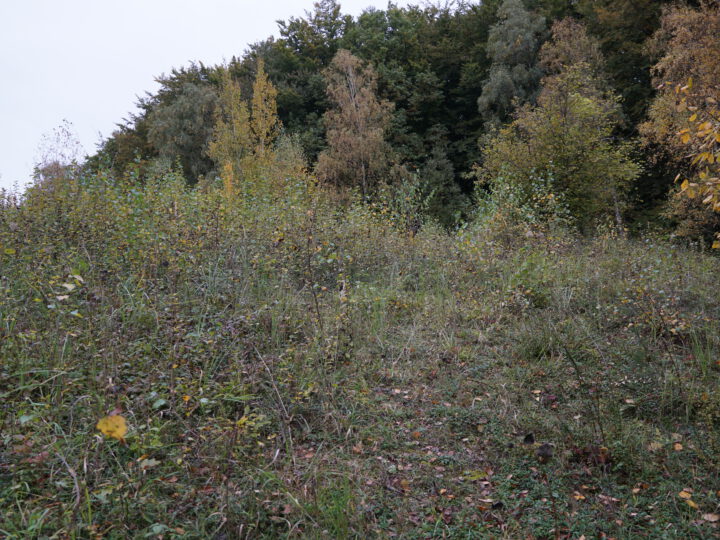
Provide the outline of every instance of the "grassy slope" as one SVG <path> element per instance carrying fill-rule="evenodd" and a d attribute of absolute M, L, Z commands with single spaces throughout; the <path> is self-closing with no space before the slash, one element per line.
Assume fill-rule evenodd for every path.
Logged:
<path fill-rule="evenodd" d="M 188 193 L 168 178 L 142 189 L 120 189 L 97 181 L 82 190 L 71 181 L 33 193 L 22 207 L 0 209 L 0 358 L 0 536 L 219 538 L 261 537 L 540 538 L 567 537 L 666 538 L 709 537 L 718 533 L 711 514 L 718 513 L 720 334 L 717 259 L 660 244 L 607 237 L 591 241 L 547 237 L 504 241 L 476 229 L 451 236 L 427 230 L 412 238 L 395 230 L 390 219 L 359 206 L 339 214 L 322 195 L 289 185 L 280 196 L 231 201 L 212 191 Z M 99 435 L 94 424 L 114 408 L 131 426 L 125 444 Z"/>

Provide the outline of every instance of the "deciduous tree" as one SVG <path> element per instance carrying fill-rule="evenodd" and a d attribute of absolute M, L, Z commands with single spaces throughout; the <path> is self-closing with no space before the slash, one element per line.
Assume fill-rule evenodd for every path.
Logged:
<path fill-rule="evenodd" d="M 214 112 L 217 96 L 213 88 L 192 83 L 184 83 L 175 99 L 154 109 L 149 118 L 150 127 L 148 133 L 149 142 L 157 149 L 160 157 L 172 161 L 179 160 L 188 181 L 195 182 L 201 176 L 212 170 L 213 165 L 206 152 L 213 132 L 214 120 Z"/>
<path fill-rule="evenodd" d="M 516 103 L 534 102 L 543 72 L 537 64 L 537 54 L 542 43 L 542 35 L 545 30 L 545 21 L 543 17 L 529 12 L 520 0 L 505 0 L 498 11 L 499 23 L 491 28 L 488 39 L 487 50 L 492 62 L 489 77 L 478 100 L 478 108 L 486 123 L 491 126 L 496 126 L 508 120 Z"/>
<path fill-rule="evenodd" d="M 640 127 L 647 142 L 659 144 L 669 155 L 680 171 L 681 193 L 690 198 L 698 198 L 715 211 L 720 212 L 720 38 L 720 3 L 707 1 L 697 9 L 684 6 L 667 9 L 662 17 L 662 27 L 655 36 L 654 46 L 664 52 L 654 69 L 658 93 L 650 108 L 649 119 Z M 692 205 L 676 203 L 672 211 L 679 217 L 683 208 L 693 209 Z M 694 220 L 699 213 L 695 208 L 687 217 Z M 714 226 L 715 219 L 707 219 L 708 226 Z M 720 247 L 720 240 L 714 246 Z"/>
<path fill-rule="evenodd" d="M 264 60 L 258 59 L 257 72 L 253 89 L 252 104 L 250 126 L 253 138 L 255 154 L 258 159 L 264 159 L 271 148 L 278 134 L 281 126 L 279 121 L 277 109 L 277 91 L 266 74 Z"/>
<path fill-rule="evenodd" d="M 213 160 L 223 179 L 226 193 L 231 195 L 243 174 L 243 161 L 245 157 L 251 150 L 251 136 L 250 117 L 247 105 L 242 96 L 240 85 L 231 76 L 229 70 L 223 68 L 218 104 L 215 115 L 215 124 L 211 141 L 208 148 L 208 154 Z"/>
<path fill-rule="evenodd" d="M 347 50 L 340 50 L 325 73 L 328 94 L 334 107 L 325 114 L 328 148 L 320 154 L 316 170 L 319 177 L 338 186 L 359 188 L 364 195 L 368 195 L 380 180 L 388 168 L 389 148 L 383 137 L 391 115 L 392 103 L 377 98 L 377 77 L 371 66 L 365 65 Z"/>
<path fill-rule="evenodd" d="M 630 157 L 630 146 L 614 141 L 613 136 L 619 118 L 617 99 L 593 73 L 590 60 L 596 57 L 594 53 L 588 58 L 568 52 L 573 48 L 564 42 L 579 43 L 588 41 L 583 27 L 566 24 L 554 27 L 554 40 L 543 51 L 543 63 L 557 71 L 545 77 L 537 106 L 525 105 L 516 113 L 514 121 L 502 130 L 486 147 L 484 164 L 480 170 L 480 178 L 491 184 L 504 183 L 514 185 L 521 193 L 520 197 L 529 200 L 539 195 L 534 191 L 538 182 L 551 191 L 541 195 L 561 200 L 581 230 L 587 230 L 603 216 L 616 214 L 618 197 L 639 172 L 639 167 Z M 593 52 L 595 47 L 587 47 L 587 52 Z"/>

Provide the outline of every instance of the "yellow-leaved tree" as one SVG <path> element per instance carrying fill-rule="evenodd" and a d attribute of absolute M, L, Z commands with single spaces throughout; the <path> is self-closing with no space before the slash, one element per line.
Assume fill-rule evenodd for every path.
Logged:
<path fill-rule="evenodd" d="M 385 131 L 391 121 L 393 105 L 377 96 L 377 75 L 374 69 L 346 50 L 339 50 L 324 73 L 327 84 L 327 93 L 333 106 L 325 114 L 324 118 L 327 134 L 328 148 L 320 154 L 316 167 L 316 173 L 320 179 L 339 187 L 359 188 L 364 197 L 370 194 L 389 171 L 390 147 L 385 141 Z"/>
<path fill-rule="evenodd" d="M 272 149 L 273 144 L 279 133 L 281 126 L 277 111 L 277 90 L 268 78 L 264 68 L 264 62 L 261 58 L 258 62 L 256 78 L 253 87 L 251 119 L 251 128 L 256 158 L 262 161 L 266 159 L 267 155 Z"/>
<path fill-rule="evenodd" d="M 640 128 L 646 139 L 663 147 L 680 172 L 677 178 L 681 183 L 678 197 L 674 202 L 677 215 L 683 210 L 687 213 L 694 209 L 696 223 L 694 229 L 713 227 L 717 233 L 717 216 L 712 214 L 720 212 L 720 39 L 720 3 L 705 1 L 696 9 L 685 6 L 677 6 L 667 9 L 663 15 L 661 28 L 654 39 L 654 45 L 663 54 L 654 69 L 659 92 L 650 107 L 649 120 Z M 698 208 L 707 207 L 704 216 L 697 217 Z M 716 236 L 713 248 L 720 248 L 720 236 Z"/>
<path fill-rule="evenodd" d="M 227 68 L 222 68 L 219 101 L 217 108 L 213 136 L 208 149 L 208 154 L 214 162 L 222 177 L 226 194 L 231 196 L 235 191 L 238 183 L 243 176 L 243 163 L 251 148 L 251 137 L 250 118 L 247 104 L 243 99 L 240 85 L 237 81 L 233 80 Z"/>
<path fill-rule="evenodd" d="M 222 67 L 220 93 L 213 136 L 208 149 L 208 155 L 212 158 L 221 174 L 226 194 L 231 195 L 236 194 L 241 186 L 246 192 L 250 185 L 259 183 L 262 170 L 267 168 L 273 160 L 273 146 L 281 128 L 276 105 L 277 92 L 266 74 L 263 61 L 259 59 L 253 90 L 251 105 L 243 98 L 240 84 L 232 78 L 229 69 Z"/>

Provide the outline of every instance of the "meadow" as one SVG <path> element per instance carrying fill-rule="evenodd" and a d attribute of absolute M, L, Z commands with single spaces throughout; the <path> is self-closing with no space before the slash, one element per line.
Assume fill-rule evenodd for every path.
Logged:
<path fill-rule="evenodd" d="M 189 190 L 181 176 L 169 172 L 123 182 L 107 175 L 63 177 L 34 186 L 22 198 L 6 193 L 0 209 L 0 536 L 7 538 L 707 538 L 717 535 L 720 499 L 719 288 L 717 257 L 652 238 L 628 238 L 609 229 L 591 239 L 560 231 L 520 233 L 508 226 L 476 222 L 451 233 L 430 224 L 409 231 L 402 205 L 364 202 L 330 193 L 292 163 L 279 161 L 240 194 L 208 183 Z M 107 414 L 125 418 L 128 431 L 112 438 L 96 427 Z"/>

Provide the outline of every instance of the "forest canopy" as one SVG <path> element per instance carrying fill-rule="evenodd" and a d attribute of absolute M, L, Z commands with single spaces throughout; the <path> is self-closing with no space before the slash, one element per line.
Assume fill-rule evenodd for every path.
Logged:
<path fill-rule="evenodd" d="M 217 123 L 228 120 L 227 90 L 231 83 L 241 107 L 251 108 L 258 71 L 267 74 L 278 132 L 295 139 L 319 178 L 337 187 L 360 190 L 369 199 L 383 186 L 414 185 L 427 217 L 451 228 L 472 217 L 476 201 L 513 184 L 535 185 L 531 178 L 552 176 L 559 196 L 569 204 L 575 225 L 588 232 L 606 218 L 630 228 L 656 227 L 695 240 L 710 237 L 715 232 L 717 200 L 705 205 L 686 195 L 711 196 L 716 151 L 717 111 L 708 100 L 717 98 L 717 2 L 630 2 L 623 0 L 494 0 L 399 7 L 390 2 L 385 10 L 370 8 L 355 18 L 345 14 L 337 0 L 320 0 L 306 16 L 278 22 L 279 36 L 254 44 L 223 67 L 191 64 L 159 77 L 160 90 L 139 100 L 139 110 L 106 139 L 87 163 L 94 170 L 108 167 L 117 175 L 146 170 L 159 160 L 179 166 L 189 185 L 219 177 L 227 164 L 218 160 Z M 674 89 L 695 81 L 687 111 L 698 108 L 694 116 L 677 109 Z M 697 168 L 691 190 L 681 188 L 676 176 Z M 687 151 L 692 150 L 708 171 L 698 169 Z"/>

